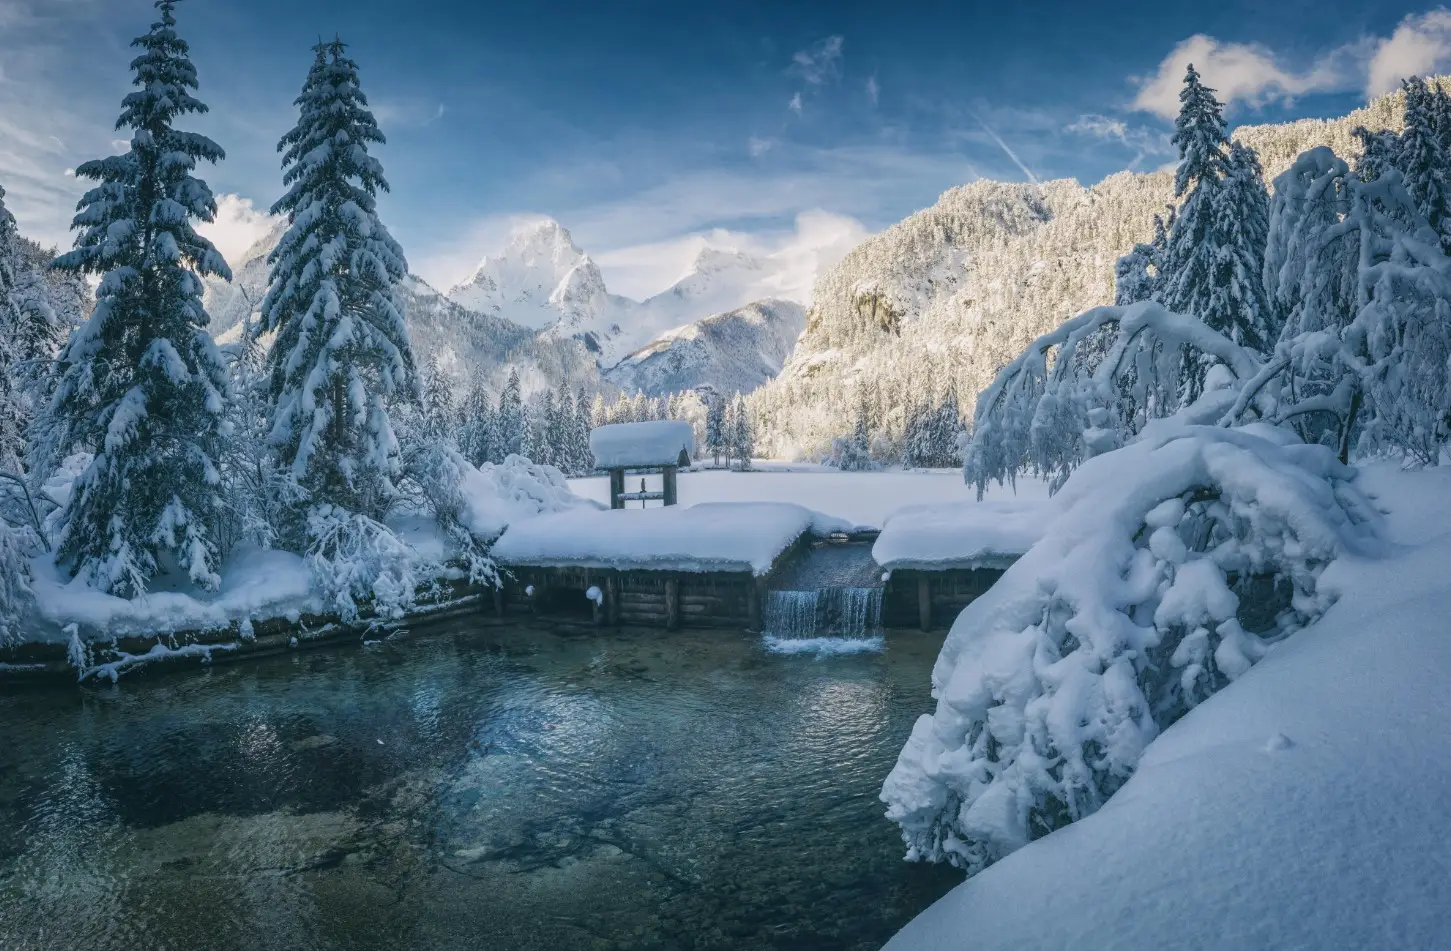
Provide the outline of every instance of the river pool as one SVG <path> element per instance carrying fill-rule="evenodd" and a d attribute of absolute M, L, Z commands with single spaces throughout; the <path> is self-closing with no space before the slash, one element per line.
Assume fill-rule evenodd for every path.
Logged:
<path fill-rule="evenodd" d="M 957 872 L 902 862 L 903 847 L 876 794 L 916 716 L 930 710 L 929 673 L 942 636 L 893 631 L 883 653 L 776 656 L 747 633 L 626 631 L 597 634 L 479 626 L 465 619 L 367 647 L 297 653 L 226 666 L 162 673 L 96 689 L 6 689 L 0 697 L 0 949 L 178 949 L 328 949 L 532 951 L 536 949 L 872 949 L 959 880 Z"/>

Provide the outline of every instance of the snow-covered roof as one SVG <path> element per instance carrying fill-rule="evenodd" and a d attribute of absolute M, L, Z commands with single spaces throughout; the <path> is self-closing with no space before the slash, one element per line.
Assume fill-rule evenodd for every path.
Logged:
<path fill-rule="evenodd" d="M 891 514 L 873 548 L 873 557 L 885 570 L 912 569 L 941 570 L 953 568 L 1006 568 L 1036 543 L 1047 529 L 1054 503 L 1048 500 L 988 500 L 909 506 Z"/>
<path fill-rule="evenodd" d="M 821 534 L 851 530 L 851 524 L 792 503 L 772 502 L 733 502 L 628 510 L 593 511 L 580 509 L 521 520 L 511 525 L 491 550 L 501 564 L 520 566 L 601 568 L 695 572 L 734 571 L 765 575 L 780 555 L 805 533 Z"/>
<path fill-rule="evenodd" d="M 590 447 L 595 459 L 597 468 L 644 467 L 678 465 L 683 453 L 687 462 L 694 453 L 694 431 L 690 422 L 679 420 L 662 420 L 606 425 L 593 429 L 590 438 Z"/>

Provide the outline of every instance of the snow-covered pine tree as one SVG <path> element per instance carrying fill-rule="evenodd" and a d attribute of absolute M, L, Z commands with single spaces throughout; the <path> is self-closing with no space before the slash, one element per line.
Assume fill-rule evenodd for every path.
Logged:
<path fill-rule="evenodd" d="M 556 429 L 556 414 L 554 397 L 552 391 L 546 390 L 539 397 L 537 405 L 531 415 L 533 424 L 529 430 L 532 441 L 532 452 L 524 453 L 536 464 L 559 466 L 557 453 L 559 446 L 552 438 Z"/>
<path fill-rule="evenodd" d="M 418 383 L 409 336 L 395 297 L 395 283 L 408 274 L 403 252 L 377 216 L 376 195 L 389 189 L 381 166 L 368 147 L 385 142 L 361 89 L 357 69 L 340 39 L 314 47 L 315 59 L 298 100 L 299 120 L 280 140 L 287 191 L 270 210 L 289 219 L 289 227 L 270 256 L 270 286 L 261 308 L 264 329 L 277 331 L 271 354 L 271 392 L 276 404 L 271 435 L 281 466 L 313 505 L 326 504 L 375 520 L 382 517 L 396 498 L 398 446 L 390 417 L 390 405 L 417 397 Z M 300 517 L 289 528 L 291 545 L 306 545 Z"/>
<path fill-rule="evenodd" d="M 420 410 L 421 435 L 426 442 L 443 445 L 455 445 L 457 441 L 456 424 L 457 411 L 453 398 L 451 381 L 438 362 L 436 355 L 429 353 L 421 372 L 421 384 L 422 392 Z"/>
<path fill-rule="evenodd" d="M 494 416 L 489 390 L 482 374 L 475 373 L 471 381 L 460 411 L 459 449 L 462 455 L 473 465 L 479 466 L 489 461 L 490 448 L 493 440 Z"/>
<path fill-rule="evenodd" d="M 592 415 L 591 404 L 583 387 L 578 390 L 574 408 L 573 426 L 571 432 L 572 455 L 576 472 L 580 475 L 586 475 L 592 471 L 595 462 L 589 444 Z"/>
<path fill-rule="evenodd" d="M 732 456 L 738 461 L 740 471 L 750 470 L 755 449 L 754 442 L 754 428 L 742 394 L 736 392 L 732 402 L 730 443 Z"/>
<path fill-rule="evenodd" d="M 1356 172 L 1363 181 L 1369 182 L 1379 178 L 1386 168 L 1392 167 L 1399 147 L 1399 134 L 1388 130 L 1370 130 L 1363 126 L 1357 126 L 1352 131 L 1352 135 L 1360 141 L 1360 153 L 1356 166 Z"/>
<path fill-rule="evenodd" d="M 225 154 L 210 138 L 173 128 L 177 118 L 207 111 L 193 93 L 199 84 L 186 44 L 175 30 L 174 0 L 156 0 L 160 18 L 133 45 L 142 51 L 131 63 L 136 90 L 125 97 L 116 128 L 132 133 L 127 152 L 79 165 L 76 176 L 98 183 L 82 197 L 72 227 L 80 231 L 74 250 L 55 260 L 58 269 L 101 276 L 91 318 L 74 332 L 59 361 L 60 376 L 42 436 L 50 459 L 79 446 L 95 451 L 93 462 L 77 480 L 61 521 L 60 560 L 94 586 L 123 597 L 140 596 L 154 576 L 174 563 L 196 584 L 213 589 L 219 581 L 217 525 L 223 509 L 217 465 L 228 394 L 226 366 L 206 330 L 209 319 L 202 305 L 202 275 L 231 276 L 226 263 L 210 242 L 195 233 L 193 221 L 211 221 L 217 208 L 208 185 L 193 174 L 198 161 L 219 162 Z"/>
<path fill-rule="evenodd" d="M 597 427 L 608 424 L 610 420 L 609 412 L 602 394 L 597 393 L 591 405 L 589 420 L 592 427 Z"/>
<path fill-rule="evenodd" d="M 1269 198 L 1258 159 L 1253 150 L 1235 141 L 1230 147 L 1223 180 L 1212 196 L 1212 232 L 1215 243 L 1213 283 L 1208 310 L 1194 315 L 1242 344 L 1267 353 L 1279 333 L 1264 290 L 1262 271 L 1269 225 Z"/>
<path fill-rule="evenodd" d="M 497 459 L 492 461 L 501 462 L 509 455 L 523 454 L 527 420 L 523 404 L 520 378 L 516 369 L 512 369 L 500 394 L 497 412 L 495 418 L 498 442 Z"/>
<path fill-rule="evenodd" d="M 562 379 L 552 401 L 552 412 L 548 421 L 547 441 L 553 446 L 554 464 L 570 477 L 578 475 L 578 463 L 574 450 L 573 435 L 575 412 L 575 402 L 567 381 Z"/>
<path fill-rule="evenodd" d="M 705 448 L 711 455 L 715 465 L 719 467 L 722 454 L 727 452 L 727 402 L 722 396 L 713 393 L 708 397 L 705 436 Z"/>
<path fill-rule="evenodd" d="M 1451 250 L 1451 166 L 1442 145 L 1442 132 L 1436 126 L 1438 107 L 1436 96 L 1418 76 L 1403 81 L 1405 100 L 1405 128 L 1398 138 L 1391 160 L 1393 165 L 1401 171 L 1404 186 L 1414 203 L 1419 214 L 1440 237 L 1442 250 Z"/>
<path fill-rule="evenodd" d="M 0 467 L 13 475 L 21 475 L 27 453 L 27 430 L 33 418 L 40 392 L 37 383 L 49 375 L 44 371 L 53 356 L 58 330 L 55 316 L 46 298 L 43 282 L 26 261 L 15 219 L 4 203 L 5 190 L 0 187 Z"/>

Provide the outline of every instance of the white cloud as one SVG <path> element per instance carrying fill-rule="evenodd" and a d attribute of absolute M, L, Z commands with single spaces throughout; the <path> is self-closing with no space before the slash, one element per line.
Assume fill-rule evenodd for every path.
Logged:
<path fill-rule="evenodd" d="M 792 97 L 787 106 L 789 110 L 799 116 L 803 113 L 803 103 L 801 94 L 798 90 Z"/>
<path fill-rule="evenodd" d="M 753 158 L 758 158 L 764 155 L 771 150 L 775 143 L 772 139 L 750 136 L 747 145 L 749 155 Z"/>
<path fill-rule="evenodd" d="M 880 87 L 877 78 L 871 75 L 866 81 L 865 87 L 868 100 L 870 104 L 874 107 L 878 105 L 880 96 Z"/>
<path fill-rule="evenodd" d="M 1416 75 L 1425 75 L 1446 67 L 1451 61 L 1451 12 L 1442 7 L 1420 15 L 1411 15 L 1402 20 L 1390 37 L 1378 42 L 1368 65 L 1366 81 L 1366 93 L 1369 98 L 1397 89 L 1401 79 Z"/>
<path fill-rule="evenodd" d="M 665 290 L 686 274 L 699 253 L 706 248 L 741 252 L 763 261 L 771 277 L 761 289 L 764 294 L 809 303 L 815 279 L 872 233 L 856 218 L 814 209 L 798 214 L 791 229 L 751 232 L 713 229 L 664 241 L 621 248 L 596 256 L 610 291 L 640 300 Z"/>
<path fill-rule="evenodd" d="M 1187 66 L 1193 63 L 1207 85 L 1216 90 L 1217 96 L 1223 103 L 1245 102 L 1253 107 L 1276 101 L 1287 101 L 1310 92 L 1342 90 L 1355 87 L 1353 62 L 1362 58 L 1363 44 L 1359 43 L 1337 48 L 1320 58 L 1306 71 L 1299 73 L 1280 65 L 1272 51 L 1258 44 L 1224 43 L 1210 36 L 1199 34 L 1180 42 L 1161 63 L 1153 76 L 1144 79 L 1132 104 L 1134 108 L 1168 118 L 1178 115 L 1178 98 Z"/>
<path fill-rule="evenodd" d="M 222 194 L 217 201 L 218 211 L 214 221 L 209 223 L 198 223 L 196 231 L 211 241 L 227 261 L 234 267 L 238 265 L 243 254 L 270 231 L 277 222 L 276 218 L 255 207 L 251 199 L 232 194 Z"/>
<path fill-rule="evenodd" d="M 793 54 L 790 72 L 799 77 L 809 85 L 820 85 L 838 79 L 841 73 L 841 62 L 843 55 L 843 36 L 834 35 L 818 41 L 807 49 L 799 51 Z"/>

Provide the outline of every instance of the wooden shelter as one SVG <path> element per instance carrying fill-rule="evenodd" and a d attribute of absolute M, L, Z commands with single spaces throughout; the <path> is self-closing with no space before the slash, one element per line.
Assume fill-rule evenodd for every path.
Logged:
<path fill-rule="evenodd" d="M 639 501 L 643 505 L 656 500 L 669 507 L 678 502 L 677 475 L 679 469 L 690 465 L 694 450 L 694 430 L 689 422 L 678 420 L 660 420 L 646 422 L 615 424 L 598 427 L 591 432 L 590 443 L 597 470 L 608 471 L 610 478 L 610 508 L 623 509 L 628 501 Z M 641 476 L 640 490 L 627 491 L 626 479 L 630 476 Z M 646 489 L 645 476 L 660 475 L 660 489 Z"/>

